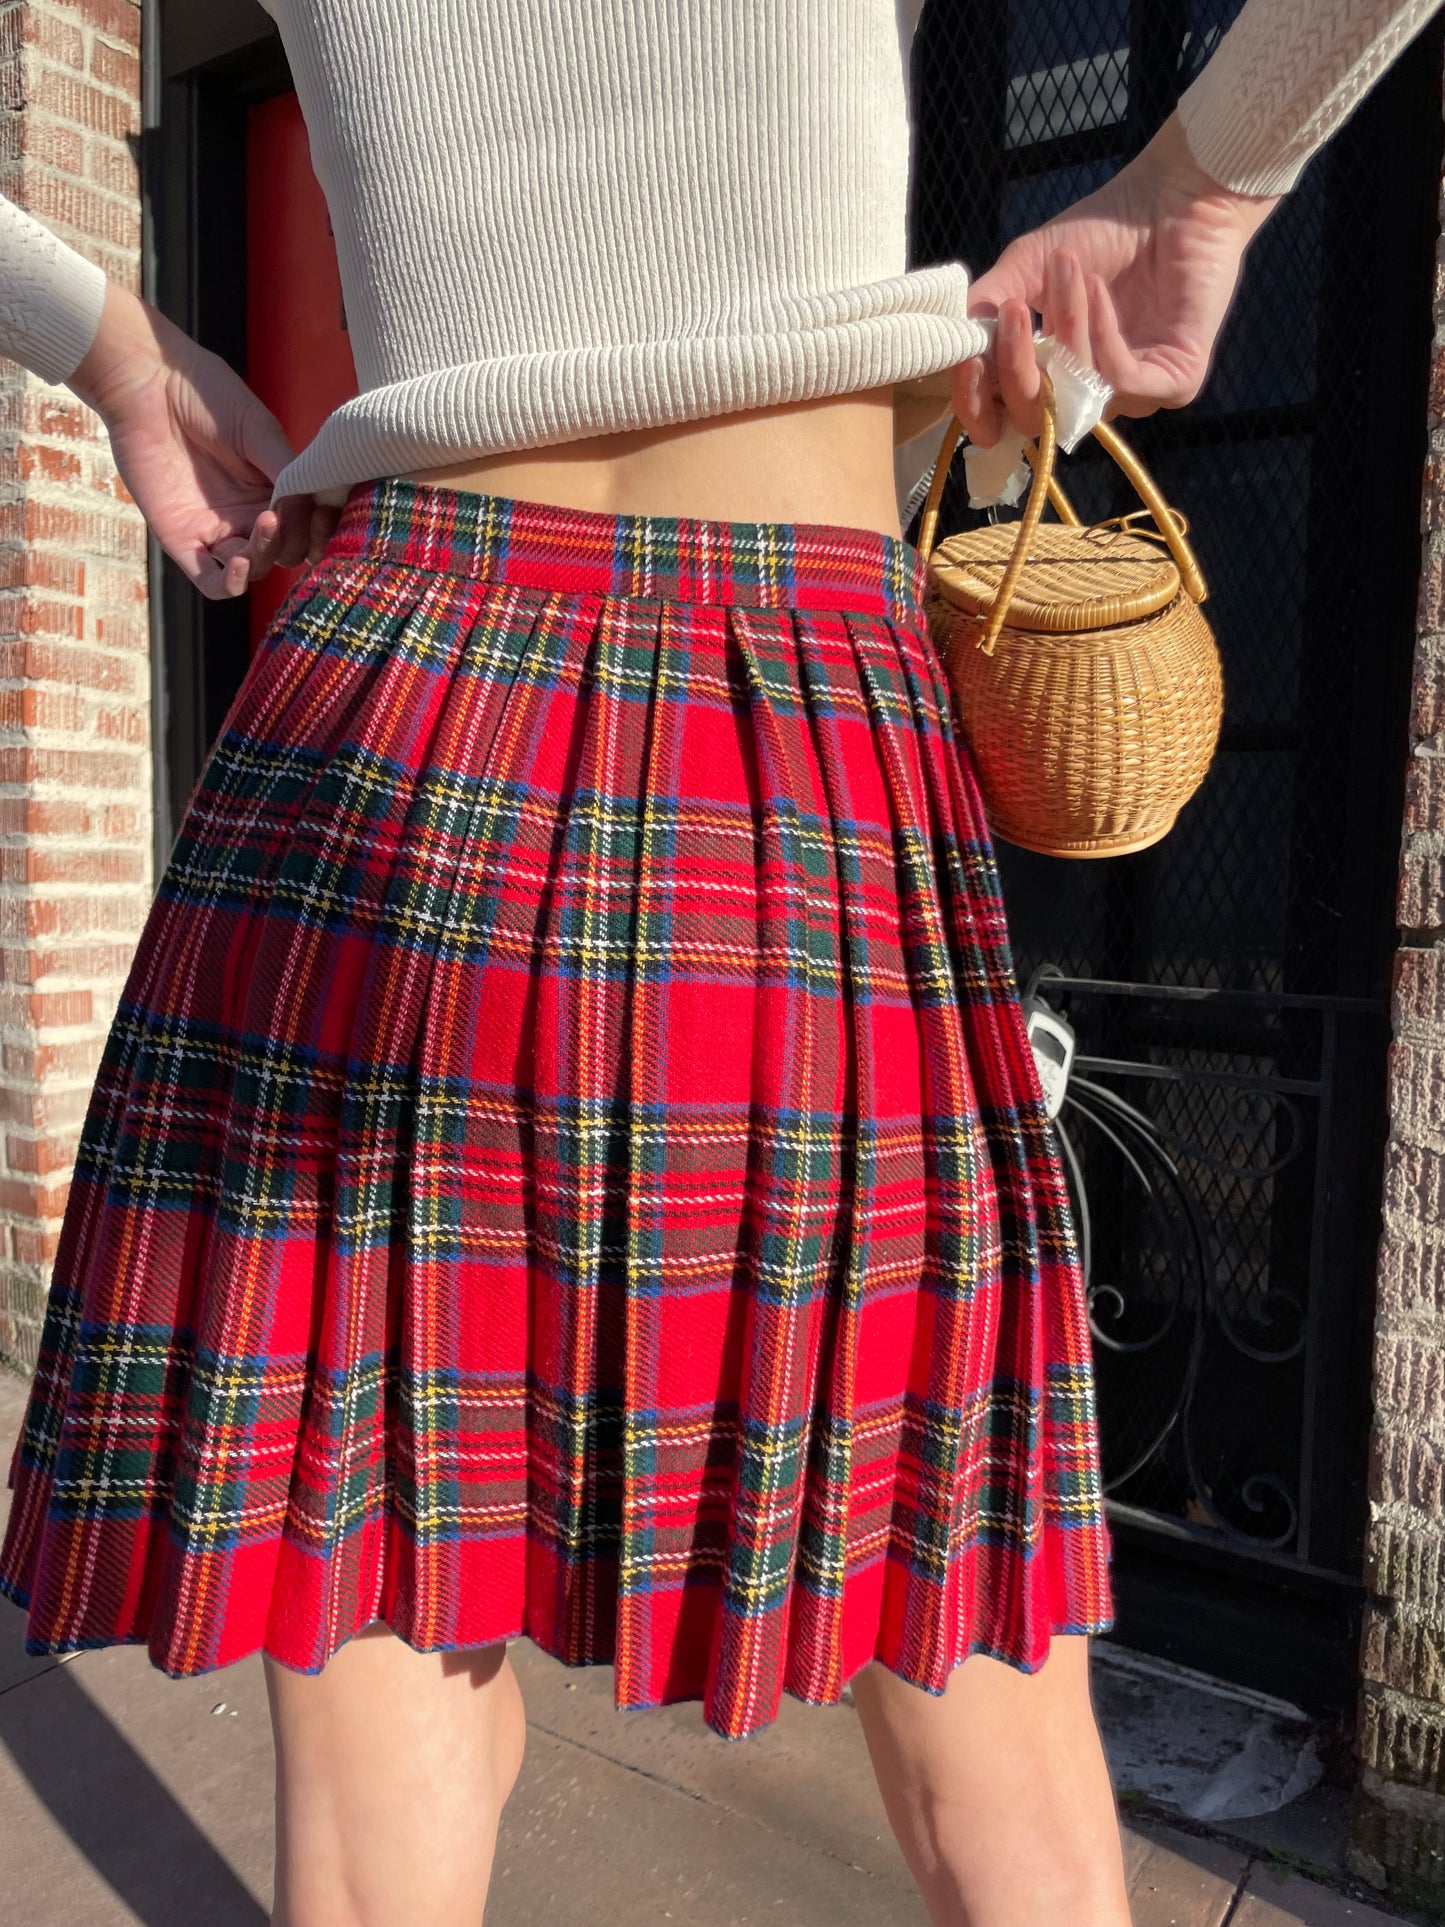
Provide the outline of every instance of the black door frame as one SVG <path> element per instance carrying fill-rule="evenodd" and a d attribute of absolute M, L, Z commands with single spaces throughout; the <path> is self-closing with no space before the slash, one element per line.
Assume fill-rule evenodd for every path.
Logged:
<path fill-rule="evenodd" d="M 274 24 L 253 0 L 208 0 L 204 10 L 189 0 L 143 0 L 143 292 L 165 315 L 239 369 L 246 363 L 246 112 L 251 104 L 290 86 L 289 72 Z M 180 818 L 249 660 L 249 616 L 246 601 L 205 602 L 152 541 L 150 557 L 155 869 L 158 876 L 169 855 Z"/>

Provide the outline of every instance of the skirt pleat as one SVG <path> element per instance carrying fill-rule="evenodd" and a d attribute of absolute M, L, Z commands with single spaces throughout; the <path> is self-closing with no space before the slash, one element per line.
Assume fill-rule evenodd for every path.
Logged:
<path fill-rule="evenodd" d="M 1022 1024 L 987 828 L 921 611 L 922 565 L 906 544 L 863 532 L 588 515 L 390 482 L 354 493 L 325 559 L 299 585 L 258 650 L 183 819 L 104 1050 L 69 1195 L 0 1568 L 0 1586 L 28 1609 L 31 1652 L 140 1641 L 165 1671 L 190 1675 L 259 1651 L 309 1672 L 374 1619 L 427 1651 L 527 1635 L 568 1663 L 614 1662 L 619 1706 L 697 1699 L 716 1731 L 743 1736 L 774 1719 L 783 1693 L 826 1704 L 874 1658 L 932 1693 L 975 1650 L 1033 1669 L 1055 1635 L 1110 1623 L 1087 1320 L 1065 1189 Z"/>

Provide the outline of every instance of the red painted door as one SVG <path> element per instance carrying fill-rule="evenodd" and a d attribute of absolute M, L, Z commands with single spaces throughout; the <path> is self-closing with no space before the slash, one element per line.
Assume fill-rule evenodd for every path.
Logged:
<path fill-rule="evenodd" d="M 347 332 L 334 244 L 324 196 L 312 170 L 306 132 L 294 93 L 267 100 L 249 110 L 247 152 L 247 381 L 282 422 L 294 447 L 302 448 L 333 409 L 356 392 L 356 376 Z M 252 647 L 291 586 L 295 571 L 276 571 L 250 593 Z"/>

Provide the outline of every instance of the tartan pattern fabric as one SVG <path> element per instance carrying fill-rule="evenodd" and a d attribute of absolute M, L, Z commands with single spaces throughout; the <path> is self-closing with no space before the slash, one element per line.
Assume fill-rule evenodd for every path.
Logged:
<path fill-rule="evenodd" d="M 389 481 L 354 491 L 323 561 L 300 581 L 255 655 L 184 816 L 107 1040 L 75 1165 L 0 1568 L 35 1653 L 141 1640 L 164 1671 L 191 1675 L 259 1650 L 307 1671 L 378 1617 L 419 1648 L 472 1646 L 523 1633 L 569 1664 L 614 1660 L 620 1706 L 698 1699 L 717 1732 L 741 1737 L 774 1718 L 783 1692 L 826 1703 L 872 1658 L 933 1693 L 973 1650 L 1036 1668 L 1054 1631 L 1099 1631 L 1111 1614 L 1087 1324 L 1066 1193 L 1021 1018 L 990 842 L 922 612 L 923 563 L 905 542 L 855 530 L 609 517 Z"/>

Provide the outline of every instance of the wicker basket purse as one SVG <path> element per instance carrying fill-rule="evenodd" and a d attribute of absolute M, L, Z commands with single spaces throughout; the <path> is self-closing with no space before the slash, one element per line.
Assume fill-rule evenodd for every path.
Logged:
<path fill-rule="evenodd" d="M 928 563 L 927 612 L 974 762 L 991 828 L 1003 839 L 1046 854 L 1090 858 L 1136 851 L 1163 838 L 1209 768 L 1221 726 L 1223 677 L 1212 631 L 1200 611 L 1206 587 L 1186 538 L 1187 525 L 1111 428 L 1101 423 L 1092 431 L 1132 482 L 1147 509 L 1097 525 L 1083 526 L 1053 477 L 1057 445 L 1052 388 L 1044 377 L 1044 430 L 1028 457 L 1036 470 L 1022 520 L 956 534 L 933 548 L 943 484 L 962 428 L 955 419 L 944 440 L 921 522 L 918 546 Z M 1046 496 L 1061 519 L 1041 521 Z M 1147 512 L 1156 530 L 1132 528 Z"/>

